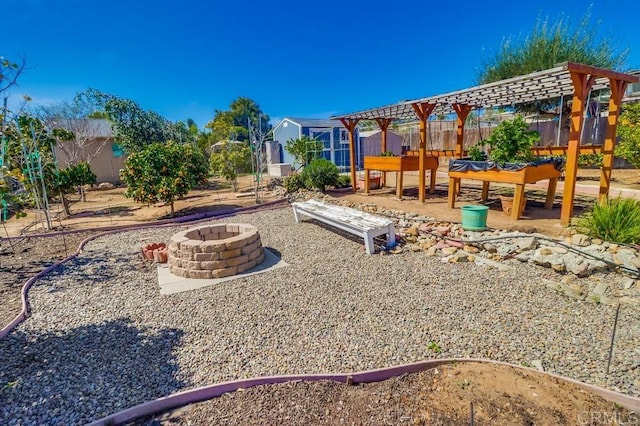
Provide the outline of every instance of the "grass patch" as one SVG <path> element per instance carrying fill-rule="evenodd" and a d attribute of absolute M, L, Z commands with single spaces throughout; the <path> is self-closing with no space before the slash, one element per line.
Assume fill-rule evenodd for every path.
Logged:
<path fill-rule="evenodd" d="M 606 241 L 620 243 L 632 244 L 640 242 L 640 203 L 634 199 L 629 199 L 615 198 L 602 203 L 596 203 L 592 209 L 584 214 L 578 219 L 577 224 L 578 230 L 592 237 L 599 238 Z"/>

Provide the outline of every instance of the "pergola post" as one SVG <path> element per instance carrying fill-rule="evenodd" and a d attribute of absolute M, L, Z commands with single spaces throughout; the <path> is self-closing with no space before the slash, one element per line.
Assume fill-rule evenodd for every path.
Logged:
<path fill-rule="evenodd" d="M 608 112 L 608 125 L 606 135 L 602 149 L 603 159 L 601 168 L 601 172 L 599 194 L 599 202 L 604 203 L 607 199 L 609 194 L 611 174 L 613 166 L 615 142 L 620 111 L 620 107 L 627 85 L 626 81 L 610 78 L 610 83 L 611 93 Z"/>
<path fill-rule="evenodd" d="M 457 115 L 457 129 L 456 146 L 455 153 L 457 159 L 462 158 L 464 151 L 464 128 L 466 121 L 468 115 L 472 109 L 472 105 L 455 103 L 452 106 Z"/>
<path fill-rule="evenodd" d="M 393 119 L 387 118 L 374 118 L 379 127 L 381 131 L 381 153 L 387 152 L 387 130 Z M 386 172 L 383 171 L 381 179 L 381 186 L 384 187 L 386 183 Z"/>
<path fill-rule="evenodd" d="M 583 124 L 583 117 L 585 110 L 585 101 L 595 81 L 595 76 L 589 76 L 587 73 L 579 71 L 569 71 L 574 88 L 571 116 L 571 123 L 567 153 L 567 161 L 563 194 L 561 216 L 561 225 L 569 225 L 573 212 L 573 206 L 575 195 L 575 191 L 578 163 L 578 158 L 580 150 L 580 140 Z"/>
<path fill-rule="evenodd" d="M 352 188 L 355 193 L 357 189 L 356 174 L 355 149 L 355 130 L 358 123 L 361 119 L 345 118 L 340 118 L 340 120 L 349 133 L 350 157 L 350 164 L 351 176 Z"/>
<path fill-rule="evenodd" d="M 465 104 L 453 103 L 452 106 L 457 115 L 457 131 L 456 142 L 455 157 L 459 159 L 463 157 L 464 153 L 464 128 L 468 115 L 472 109 L 472 105 Z M 456 187 L 454 190 L 456 194 L 460 194 L 460 180 L 457 180 Z"/>
<path fill-rule="evenodd" d="M 426 157 L 426 142 L 427 136 L 426 132 L 427 126 L 427 120 L 433 111 L 436 105 L 425 102 L 417 102 L 411 104 L 411 105 L 419 119 L 420 125 L 419 165 L 419 202 L 424 202 L 426 197 L 425 170 Z"/>

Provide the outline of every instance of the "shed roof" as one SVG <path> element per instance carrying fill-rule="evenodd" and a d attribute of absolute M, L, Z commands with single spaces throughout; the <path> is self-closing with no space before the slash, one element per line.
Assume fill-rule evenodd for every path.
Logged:
<path fill-rule="evenodd" d="M 451 104 L 463 104 L 470 105 L 475 108 L 486 107 L 507 107 L 539 100 L 545 100 L 573 94 L 574 88 L 571 77 L 571 70 L 591 74 L 596 80 L 591 90 L 597 90 L 609 87 L 609 79 L 612 78 L 632 83 L 639 81 L 637 76 L 570 62 L 565 62 L 553 68 L 496 82 L 438 95 L 407 101 L 347 114 L 333 116 L 330 118 L 336 120 L 341 118 L 362 119 L 389 118 L 398 119 L 413 119 L 417 117 L 411 104 L 418 103 L 436 104 L 433 114 L 447 114 L 455 112 Z"/>
<path fill-rule="evenodd" d="M 321 128 L 326 127 L 330 128 L 339 127 L 343 126 L 338 122 L 328 119 L 301 118 L 286 117 L 286 119 L 299 125 L 303 127 L 319 127 Z"/>

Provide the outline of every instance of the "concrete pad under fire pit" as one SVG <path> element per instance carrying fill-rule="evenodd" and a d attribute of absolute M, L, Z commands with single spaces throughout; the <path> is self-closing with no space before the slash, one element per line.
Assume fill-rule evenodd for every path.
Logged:
<path fill-rule="evenodd" d="M 221 278 L 203 279 L 186 278 L 177 276 L 171 273 L 167 264 L 158 264 L 158 280 L 161 294 L 166 295 L 173 294 L 205 287 L 240 278 L 266 272 L 289 265 L 267 248 L 264 248 L 264 259 L 261 264 L 247 271 L 234 275 Z"/>

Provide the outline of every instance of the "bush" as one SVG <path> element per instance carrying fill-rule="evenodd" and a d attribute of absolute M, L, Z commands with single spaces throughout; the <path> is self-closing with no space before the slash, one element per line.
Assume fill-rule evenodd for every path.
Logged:
<path fill-rule="evenodd" d="M 285 189 L 288 193 L 292 193 L 302 189 L 306 188 L 305 183 L 303 176 L 300 173 L 296 173 L 289 176 L 284 179 L 283 185 Z"/>
<path fill-rule="evenodd" d="M 577 224 L 578 229 L 590 236 L 599 238 L 603 240 L 611 242 L 631 244 L 640 242 L 640 202 L 633 199 L 625 199 L 618 198 L 609 200 L 602 204 L 596 203 L 592 210 L 586 213 L 579 218 Z"/>
<path fill-rule="evenodd" d="M 351 187 L 352 185 L 351 181 L 351 177 L 348 175 L 340 175 L 338 178 L 338 182 L 336 186 L 340 188 L 344 188 Z"/>
<path fill-rule="evenodd" d="M 335 186 L 338 184 L 339 174 L 339 170 L 337 166 L 328 160 L 323 158 L 313 160 L 303 171 L 302 175 L 304 179 L 305 186 L 308 188 L 316 188 L 324 192 L 327 186 Z"/>

